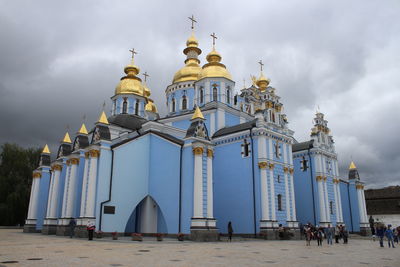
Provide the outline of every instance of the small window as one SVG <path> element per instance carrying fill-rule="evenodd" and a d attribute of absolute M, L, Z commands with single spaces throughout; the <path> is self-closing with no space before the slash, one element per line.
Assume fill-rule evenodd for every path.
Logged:
<path fill-rule="evenodd" d="M 139 101 L 136 101 L 135 106 L 135 115 L 139 115 Z"/>
<path fill-rule="evenodd" d="M 127 100 L 128 99 L 124 98 L 123 105 L 122 113 L 125 114 L 127 113 Z"/>
<path fill-rule="evenodd" d="M 275 154 L 276 158 L 280 158 L 281 155 L 280 150 L 280 146 L 279 142 L 276 142 L 274 148 L 275 146 Z"/>
<path fill-rule="evenodd" d="M 230 104 L 230 90 L 228 87 L 226 94 L 226 100 L 227 104 Z"/>
<path fill-rule="evenodd" d="M 204 91 L 202 87 L 200 89 L 200 93 L 199 91 L 200 95 L 200 103 L 201 105 L 204 101 Z"/>
<path fill-rule="evenodd" d="M 176 111 L 176 107 L 175 98 L 173 98 L 172 101 L 172 112 L 175 112 Z"/>
<path fill-rule="evenodd" d="M 236 94 L 234 97 L 234 105 L 237 105 L 238 100 L 237 102 L 238 99 L 238 97 Z"/>
<path fill-rule="evenodd" d="M 183 96 L 182 103 L 182 110 L 186 110 L 187 108 L 187 100 L 186 96 Z"/>
<path fill-rule="evenodd" d="M 217 87 L 213 87 L 213 101 L 217 101 L 218 94 L 218 90 Z"/>
<path fill-rule="evenodd" d="M 242 145 L 242 153 L 241 151 L 242 157 L 248 157 L 251 151 L 250 149 L 250 145 L 245 138 L 243 145 L 242 143 L 241 147 Z"/>
<path fill-rule="evenodd" d="M 300 168 L 303 172 L 306 172 L 308 168 L 308 159 L 307 161 L 303 155 L 302 159 Z"/>
<path fill-rule="evenodd" d="M 330 214 L 334 214 L 333 211 L 333 201 L 330 201 L 329 206 L 330 210 Z"/>
<path fill-rule="evenodd" d="M 281 211 L 283 210 L 282 205 L 282 195 L 280 194 L 277 195 L 278 206 L 278 210 Z"/>
<path fill-rule="evenodd" d="M 272 122 L 276 123 L 275 122 L 276 120 L 275 119 L 275 113 L 273 112 L 271 112 L 272 118 Z"/>
<path fill-rule="evenodd" d="M 281 176 L 279 174 L 277 177 L 277 182 L 280 183 L 281 183 Z"/>

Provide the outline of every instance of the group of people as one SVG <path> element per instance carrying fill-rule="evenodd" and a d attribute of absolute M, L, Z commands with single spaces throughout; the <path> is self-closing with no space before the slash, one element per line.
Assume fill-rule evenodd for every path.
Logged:
<path fill-rule="evenodd" d="M 317 226 L 319 225 L 315 226 L 310 223 L 309 223 L 304 226 L 303 231 L 306 241 L 306 245 L 309 246 L 311 245 L 311 240 L 317 240 L 317 244 L 318 246 L 322 246 L 323 240 L 326 239 L 328 245 L 332 245 L 333 243 L 333 238 L 335 238 L 335 243 L 339 243 L 339 239 L 343 239 L 343 243 L 346 244 L 348 243 L 348 232 L 345 227 L 344 225 L 337 225 L 336 227 L 332 227 L 329 223 L 327 227 Z"/>
<path fill-rule="evenodd" d="M 392 224 L 388 224 L 386 227 L 384 224 L 380 223 L 375 226 L 371 228 L 372 235 L 374 240 L 376 235 L 379 239 L 380 247 L 384 247 L 384 240 L 385 236 L 388 242 L 388 247 L 390 248 L 391 247 L 395 248 L 394 243 L 398 244 L 400 237 L 400 225 L 396 228 L 392 228 Z"/>
<path fill-rule="evenodd" d="M 93 237 L 95 228 L 95 224 L 93 222 L 89 221 L 88 222 L 86 228 L 88 232 L 88 240 L 93 240 Z M 76 224 L 76 220 L 72 218 L 69 222 L 69 229 L 70 237 L 71 239 L 74 235 Z"/>

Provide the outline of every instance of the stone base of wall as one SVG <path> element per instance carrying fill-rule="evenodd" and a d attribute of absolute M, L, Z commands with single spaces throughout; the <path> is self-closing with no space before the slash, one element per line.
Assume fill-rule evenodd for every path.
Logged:
<path fill-rule="evenodd" d="M 32 224 L 25 224 L 23 230 L 24 233 L 36 233 L 40 232 L 40 230 L 36 230 L 36 225 Z"/>
<path fill-rule="evenodd" d="M 75 236 L 81 238 L 88 238 L 88 232 L 86 226 L 76 226 L 75 229 Z"/>
<path fill-rule="evenodd" d="M 55 235 L 57 230 L 57 225 L 43 225 L 42 232 L 42 234 L 47 235 Z"/>
<path fill-rule="evenodd" d="M 293 228 L 287 229 L 286 227 L 286 230 L 282 232 L 279 232 L 278 228 L 262 228 L 258 237 L 262 239 L 269 240 L 300 240 L 301 238 L 301 233 L 299 228 Z"/>
<path fill-rule="evenodd" d="M 216 229 L 191 229 L 190 239 L 193 241 L 202 242 L 212 242 L 219 241 L 219 236 L 218 229 L 214 228 Z"/>
<path fill-rule="evenodd" d="M 57 225 L 56 230 L 56 235 L 59 236 L 69 236 L 70 234 L 70 229 L 68 225 Z"/>
<path fill-rule="evenodd" d="M 370 227 L 360 227 L 360 235 L 365 236 L 370 236 L 372 235 Z"/>

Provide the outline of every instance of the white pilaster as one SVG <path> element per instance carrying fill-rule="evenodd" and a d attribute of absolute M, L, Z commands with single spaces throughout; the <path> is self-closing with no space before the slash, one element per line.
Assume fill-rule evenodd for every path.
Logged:
<path fill-rule="evenodd" d="M 317 176 L 318 191 L 319 195 L 319 199 L 320 217 L 321 217 L 320 220 L 322 222 L 326 222 L 325 205 L 325 200 L 323 190 L 323 180 L 322 176 Z"/>
<path fill-rule="evenodd" d="M 225 110 L 218 108 L 217 111 L 217 120 L 218 126 L 217 130 L 221 129 L 221 128 L 225 127 Z"/>
<path fill-rule="evenodd" d="M 285 190 L 285 194 L 286 218 L 287 221 L 292 221 L 291 215 L 290 212 L 290 199 L 289 188 L 289 184 L 287 172 L 286 170 L 284 173 Z"/>
<path fill-rule="evenodd" d="M 293 168 L 292 170 L 291 168 L 289 177 L 290 181 L 291 193 L 292 211 L 292 215 L 291 220 L 293 221 L 297 221 L 296 211 L 295 198 L 294 186 L 293 173 Z"/>
<path fill-rule="evenodd" d="M 267 171 L 268 163 L 266 162 L 259 162 L 260 173 L 260 177 L 261 181 L 260 180 L 261 192 L 261 217 L 262 221 L 271 220 L 269 209 L 268 187 L 267 182 Z"/>
<path fill-rule="evenodd" d="M 65 218 L 66 216 L 66 210 L 68 194 L 69 187 L 70 173 L 71 167 L 69 161 L 70 160 L 67 160 L 66 165 L 67 170 L 66 168 L 65 182 L 64 186 L 63 199 L 61 213 L 61 218 Z M 59 223 L 61 222 L 63 221 L 59 221 Z"/>
<path fill-rule="evenodd" d="M 327 177 L 325 176 L 323 181 L 324 191 L 325 202 L 325 206 L 326 222 L 330 222 L 331 221 L 330 210 L 330 205 L 328 196 L 327 181 Z"/>
<path fill-rule="evenodd" d="M 77 173 L 77 169 L 79 162 L 79 158 L 71 158 L 70 161 L 71 167 L 70 171 L 70 175 L 68 187 L 68 193 L 66 206 L 66 210 L 65 217 L 68 218 L 72 218 L 74 214 L 73 212 L 74 210 L 76 199 L 75 193 L 76 193 Z"/>
<path fill-rule="evenodd" d="M 90 167 L 88 181 L 87 199 L 85 217 L 95 217 L 95 204 L 96 193 L 97 171 L 97 167 L 99 154 L 100 154 L 98 150 L 90 150 Z"/>
<path fill-rule="evenodd" d="M 209 218 L 213 218 L 213 174 L 212 169 L 213 165 L 213 150 L 209 149 L 207 151 L 207 217 Z"/>
<path fill-rule="evenodd" d="M 215 112 L 211 112 L 213 113 L 210 113 L 210 136 L 212 136 L 214 134 L 216 130 L 215 131 L 216 126 L 215 117 Z"/>
<path fill-rule="evenodd" d="M 51 213 L 51 208 L 53 204 L 54 204 L 52 200 L 53 200 L 54 182 L 54 177 L 55 173 L 53 170 L 51 173 L 49 189 L 48 198 L 48 200 L 46 212 L 46 217 L 44 218 L 49 218 Z"/>
<path fill-rule="evenodd" d="M 85 155 L 85 161 L 83 177 L 82 190 L 81 196 L 81 200 L 80 217 L 82 218 L 86 217 L 86 212 L 87 194 L 88 187 L 89 173 L 89 152 L 86 152 Z"/>
<path fill-rule="evenodd" d="M 194 180 L 193 213 L 193 218 L 203 218 L 203 188 L 202 169 L 202 165 L 203 147 L 195 147 L 194 149 L 193 147 L 194 159 Z"/>
<path fill-rule="evenodd" d="M 27 220 L 35 220 L 37 219 L 37 215 L 38 201 L 39 195 L 40 173 L 38 174 L 35 173 L 33 176 L 32 184 L 31 189 L 31 194 L 28 212 Z"/>
<path fill-rule="evenodd" d="M 53 176 L 54 182 L 53 189 L 51 197 L 51 199 L 49 199 L 49 203 L 51 204 L 50 212 L 48 218 L 56 219 L 57 217 L 57 211 L 60 188 L 59 189 L 60 183 L 60 179 L 62 167 L 62 165 L 54 165 L 53 167 L 53 171 L 54 175 Z"/>

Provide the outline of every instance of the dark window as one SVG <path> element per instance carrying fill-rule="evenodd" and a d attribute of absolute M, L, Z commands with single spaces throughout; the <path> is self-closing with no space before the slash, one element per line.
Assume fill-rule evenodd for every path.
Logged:
<path fill-rule="evenodd" d="M 186 96 L 183 96 L 182 103 L 182 110 L 186 110 L 187 108 L 187 100 Z"/>
<path fill-rule="evenodd" d="M 218 91 L 219 90 L 215 87 L 213 87 L 213 101 L 217 101 Z"/>
<path fill-rule="evenodd" d="M 200 88 L 200 103 L 202 104 L 204 101 L 204 93 L 203 88 Z"/>
<path fill-rule="evenodd" d="M 276 158 L 280 158 L 281 154 L 280 153 L 280 146 L 278 142 L 276 142 L 275 145 L 275 154 Z"/>
<path fill-rule="evenodd" d="M 228 88 L 226 95 L 226 101 L 229 105 L 230 103 L 230 89 Z"/>
<path fill-rule="evenodd" d="M 176 105 L 174 97 L 172 100 L 172 112 L 175 112 L 176 108 Z"/>
<path fill-rule="evenodd" d="M 302 158 L 301 165 L 300 169 L 305 172 L 306 170 L 307 172 L 308 166 L 308 160 L 306 160 L 304 156 Z"/>
<path fill-rule="evenodd" d="M 135 115 L 139 115 L 139 101 L 136 101 L 135 106 Z"/>
<path fill-rule="evenodd" d="M 280 211 L 284 210 L 282 208 L 282 195 L 280 194 L 277 195 L 278 206 L 278 210 Z"/>
<path fill-rule="evenodd" d="M 333 203 L 334 202 L 330 201 L 329 206 L 330 210 L 330 214 L 334 214 L 333 211 Z"/>
<path fill-rule="evenodd" d="M 274 112 L 270 113 L 272 114 L 272 122 L 276 123 L 275 122 L 275 113 Z"/>
<path fill-rule="evenodd" d="M 125 97 L 123 103 L 122 113 L 125 114 L 127 113 L 127 100 Z"/>
<path fill-rule="evenodd" d="M 242 152 L 241 152 L 243 156 L 244 157 L 248 157 L 251 151 L 250 149 L 250 145 L 245 138 L 243 145 L 242 143 L 241 147 L 242 145 Z"/>
<path fill-rule="evenodd" d="M 234 97 L 234 105 L 237 105 L 237 100 L 238 96 L 236 94 Z"/>
<path fill-rule="evenodd" d="M 277 177 L 277 182 L 280 183 L 281 183 L 281 176 L 279 174 Z"/>

